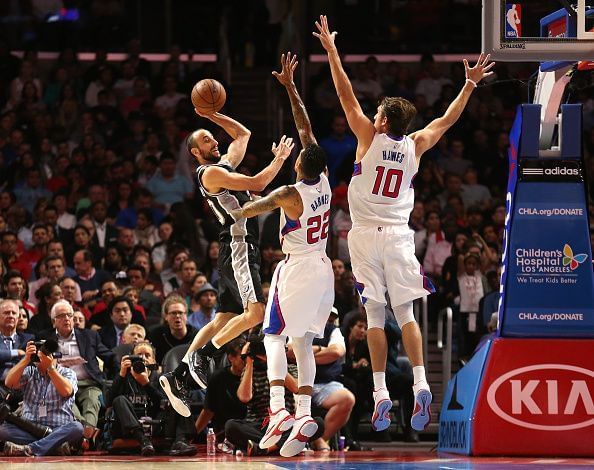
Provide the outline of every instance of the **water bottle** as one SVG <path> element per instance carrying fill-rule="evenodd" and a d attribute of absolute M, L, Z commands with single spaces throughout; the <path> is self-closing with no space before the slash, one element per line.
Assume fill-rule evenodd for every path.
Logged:
<path fill-rule="evenodd" d="M 207 443 L 207 456 L 214 456 L 216 452 L 216 436 L 213 429 L 209 427 L 207 431 L 206 441 Z"/>

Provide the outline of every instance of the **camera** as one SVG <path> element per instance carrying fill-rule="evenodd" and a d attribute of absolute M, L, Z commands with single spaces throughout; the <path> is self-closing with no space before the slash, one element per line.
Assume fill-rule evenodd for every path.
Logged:
<path fill-rule="evenodd" d="M 129 355 L 128 358 L 132 363 L 132 369 L 137 373 L 142 373 L 147 370 L 158 370 L 158 364 L 145 364 L 143 356 L 137 355 Z"/>
<path fill-rule="evenodd" d="M 249 342 L 249 345 L 247 354 L 243 354 L 242 357 L 244 359 L 249 356 L 253 359 L 256 359 L 256 356 L 260 355 L 261 356 L 266 356 L 266 352 L 265 347 L 263 341 L 265 337 L 261 334 L 250 334 L 247 339 L 247 342 Z"/>
<path fill-rule="evenodd" d="M 47 340 L 43 340 L 35 341 L 34 344 L 36 347 L 38 352 L 41 351 L 46 355 L 51 355 L 57 359 L 62 357 L 62 355 L 59 351 L 59 345 L 56 340 L 49 339 Z M 31 362 L 39 362 L 39 358 L 37 354 L 31 356 Z"/>

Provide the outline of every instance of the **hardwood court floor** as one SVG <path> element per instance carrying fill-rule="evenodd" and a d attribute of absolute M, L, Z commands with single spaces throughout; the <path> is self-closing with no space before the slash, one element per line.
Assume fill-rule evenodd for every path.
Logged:
<path fill-rule="evenodd" d="M 172 458 L 164 456 L 145 458 L 138 456 L 116 456 L 94 453 L 79 457 L 9 458 L 0 456 L 0 470 L 7 470 L 125 470 L 131 468 L 141 468 L 145 470 L 230 470 L 235 469 L 244 470 L 327 470 L 340 468 L 358 470 L 407 469 L 417 470 L 442 469 L 465 470 L 469 469 L 494 470 L 520 469 L 529 467 L 536 469 L 547 468 L 559 470 L 594 468 L 594 459 L 570 459 L 566 458 L 552 459 L 495 457 L 463 457 L 455 455 L 439 455 L 429 447 L 418 445 L 409 449 L 403 448 L 384 448 L 369 452 L 345 452 L 311 453 L 290 459 L 283 459 L 279 457 L 269 457 L 239 458 L 218 453 L 216 457 L 205 457 L 203 447 L 197 456 L 190 458 Z"/>

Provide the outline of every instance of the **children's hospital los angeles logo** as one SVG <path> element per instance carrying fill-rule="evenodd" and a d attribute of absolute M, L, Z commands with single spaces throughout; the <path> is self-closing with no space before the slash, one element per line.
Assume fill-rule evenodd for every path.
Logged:
<path fill-rule="evenodd" d="M 584 253 L 575 254 L 573 249 L 567 242 L 562 249 L 552 250 L 547 250 L 539 248 L 527 248 L 517 247 L 515 251 L 515 262 L 517 270 L 518 281 L 522 282 L 539 283 L 564 283 L 573 284 L 577 283 L 578 272 L 574 272 L 587 260 L 588 255 Z"/>
<path fill-rule="evenodd" d="M 570 270 L 573 271 L 588 258 L 587 254 L 580 254 L 574 255 L 573 251 L 570 245 L 565 244 L 563 251 L 563 266 L 569 266 Z"/>

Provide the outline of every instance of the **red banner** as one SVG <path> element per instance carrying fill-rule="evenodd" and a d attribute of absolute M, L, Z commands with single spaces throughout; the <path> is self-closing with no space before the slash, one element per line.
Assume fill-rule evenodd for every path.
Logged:
<path fill-rule="evenodd" d="M 474 455 L 594 456 L 594 340 L 560 340 L 499 338 L 493 342 L 485 370 L 475 412 L 472 450 Z"/>

